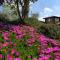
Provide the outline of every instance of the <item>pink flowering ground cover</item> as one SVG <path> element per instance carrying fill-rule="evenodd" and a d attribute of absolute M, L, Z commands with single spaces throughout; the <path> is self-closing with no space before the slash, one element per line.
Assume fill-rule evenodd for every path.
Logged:
<path fill-rule="evenodd" d="M 52 39 L 43 35 L 44 34 L 40 34 L 36 31 L 37 30 L 32 27 L 33 26 L 21 25 L 17 25 L 7 24 L 9 25 L 5 24 L 4 24 L 0 22 L 0 60 L 60 60 L 60 45 L 59 41 L 58 41 L 54 39 Z M 9 30 L 6 30 L 8 26 Z"/>

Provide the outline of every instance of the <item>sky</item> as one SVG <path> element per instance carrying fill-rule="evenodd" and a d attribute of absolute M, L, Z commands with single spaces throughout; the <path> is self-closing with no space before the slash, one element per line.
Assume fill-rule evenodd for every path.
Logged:
<path fill-rule="evenodd" d="M 39 21 L 41 19 L 42 21 L 42 18 L 49 16 L 60 16 L 60 0 L 39 0 L 33 4 L 31 2 L 30 7 L 29 11 L 30 9 L 29 15 L 31 15 L 33 13 L 38 13 L 39 15 Z M 0 10 L 2 13 L 2 7 L 0 5 Z"/>
<path fill-rule="evenodd" d="M 39 19 L 49 16 L 60 16 L 60 0 L 39 0 L 33 4 L 30 5 L 30 10 L 29 14 L 31 15 L 33 13 L 38 13 L 39 15 Z"/>

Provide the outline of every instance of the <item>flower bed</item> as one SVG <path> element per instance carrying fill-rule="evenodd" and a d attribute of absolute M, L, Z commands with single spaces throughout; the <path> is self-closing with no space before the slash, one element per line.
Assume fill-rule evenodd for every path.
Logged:
<path fill-rule="evenodd" d="M 49 38 L 45 36 L 42 34 L 37 33 L 37 32 L 33 27 L 25 25 L 17 25 L 7 24 L 9 25 L 1 23 L 0 24 L 0 60 L 60 60 L 60 45 L 59 41 L 58 41 L 54 39 Z M 9 30 L 6 30 L 8 26 Z"/>

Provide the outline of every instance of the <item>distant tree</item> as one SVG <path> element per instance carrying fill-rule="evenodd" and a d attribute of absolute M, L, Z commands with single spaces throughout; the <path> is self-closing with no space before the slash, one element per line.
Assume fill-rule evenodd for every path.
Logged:
<path fill-rule="evenodd" d="M 39 15 L 38 13 L 32 13 L 32 14 L 31 18 L 38 19 Z"/>

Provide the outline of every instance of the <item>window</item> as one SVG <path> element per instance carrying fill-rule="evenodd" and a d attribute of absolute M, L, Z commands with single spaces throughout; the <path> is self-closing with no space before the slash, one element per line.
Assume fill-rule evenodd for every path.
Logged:
<path fill-rule="evenodd" d="M 55 22 L 59 22 L 59 18 L 55 18 Z"/>

